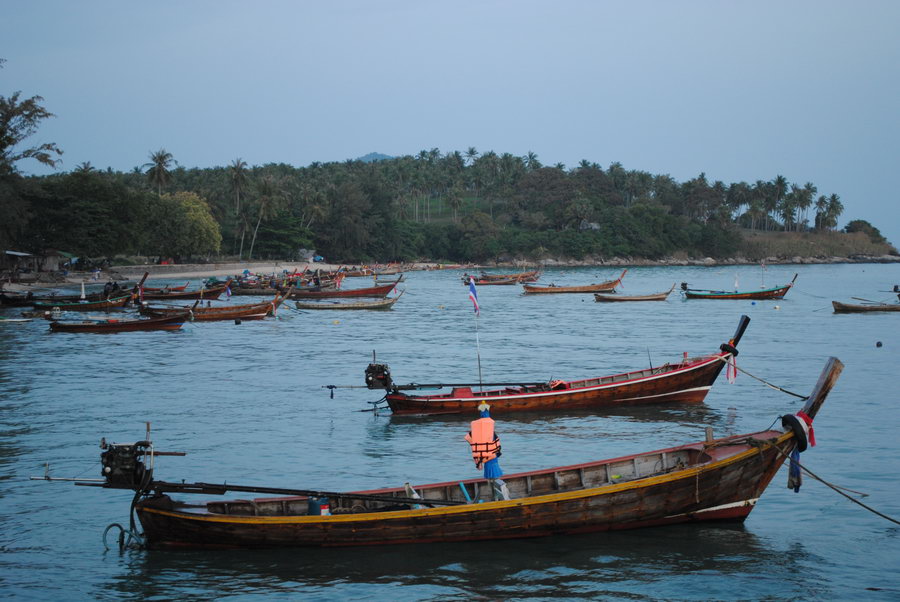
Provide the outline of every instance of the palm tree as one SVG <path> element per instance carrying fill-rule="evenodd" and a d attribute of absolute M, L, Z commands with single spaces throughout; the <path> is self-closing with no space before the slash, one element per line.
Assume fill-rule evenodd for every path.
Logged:
<path fill-rule="evenodd" d="M 148 179 L 150 183 L 156 185 L 158 190 L 158 196 L 161 196 L 161 188 L 169 183 L 170 179 L 170 169 L 173 164 L 177 166 L 177 161 L 175 161 L 172 154 L 161 148 L 160 150 L 150 154 L 151 161 L 143 165 L 143 168 L 149 168 L 147 172 Z"/>
<path fill-rule="evenodd" d="M 828 198 L 824 195 L 820 195 L 816 201 L 815 206 L 816 210 L 815 225 L 815 230 L 821 230 L 826 228 L 825 223 L 828 205 Z"/>
<path fill-rule="evenodd" d="M 826 227 L 833 228 L 837 226 L 837 219 L 842 213 L 844 208 L 839 196 L 836 194 L 831 194 L 828 200 L 828 205 L 826 213 Z"/>
<path fill-rule="evenodd" d="M 808 223 L 808 209 L 812 206 L 814 197 L 817 192 L 817 188 L 812 182 L 807 182 L 803 187 L 798 206 L 802 214 L 802 220 L 798 220 L 798 231 L 801 223 L 805 224 Z"/>
<path fill-rule="evenodd" d="M 260 224 L 263 220 L 267 220 L 276 215 L 280 207 L 281 196 L 276 183 L 272 176 L 264 176 L 258 185 L 257 212 L 257 221 L 255 226 L 250 248 L 248 255 L 248 260 L 252 260 L 252 255 Z"/>
<path fill-rule="evenodd" d="M 247 164 L 240 158 L 235 158 L 228 169 L 230 185 L 231 189 L 235 196 L 235 215 L 240 214 L 241 202 L 241 194 L 245 189 L 247 182 Z"/>
<path fill-rule="evenodd" d="M 465 154 L 467 160 L 469 161 L 470 167 L 475 161 L 478 158 L 479 154 L 475 147 L 469 147 Z"/>
<path fill-rule="evenodd" d="M 96 171 L 89 161 L 87 161 L 79 164 L 74 171 L 76 173 L 86 174 Z"/>
<path fill-rule="evenodd" d="M 765 206 L 767 213 L 767 231 L 769 214 L 778 210 L 782 203 L 782 200 L 786 194 L 788 189 L 788 183 L 785 177 L 778 174 L 771 184 L 771 194 L 766 197 Z"/>
<path fill-rule="evenodd" d="M 529 171 L 533 171 L 542 167 L 542 165 L 537 156 L 534 152 L 528 151 L 526 155 L 522 159 L 526 169 Z"/>

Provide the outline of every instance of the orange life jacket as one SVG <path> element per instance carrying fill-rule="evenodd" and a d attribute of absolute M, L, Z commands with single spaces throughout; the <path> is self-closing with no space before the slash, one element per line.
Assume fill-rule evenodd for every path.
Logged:
<path fill-rule="evenodd" d="M 484 463 L 499 456 L 501 448 L 499 437 L 494 431 L 494 420 L 488 417 L 484 417 L 471 422 L 470 431 L 465 438 L 471 447 L 473 459 L 477 468 Z"/>

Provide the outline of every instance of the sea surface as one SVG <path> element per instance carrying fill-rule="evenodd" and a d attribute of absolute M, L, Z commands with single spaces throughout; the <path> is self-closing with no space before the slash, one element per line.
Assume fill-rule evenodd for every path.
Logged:
<path fill-rule="evenodd" d="M 606 375 L 712 352 L 731 337 L 743 313 L 752 320 L 739 346 L 739 368 L 798 395 L 809 393 L 829 356 L 838 356 L 847 366 L 815 422 L 817 446 L 803 453 L 802 462 L 825 481 L 868 494 L 859 501 L 900 520 L 900 314 L 834 315 L 830 300 L 895 299 L 888 291 L 900 281 L 900 265 L 853 265 L 629 268 L 623 294 L 655 293 L 683 281 L 697 288 L 749 289 L 786 283 L 798 272 L 797 284 L 782 301 L 684 301 L 677 291 L 664 303 L 595 304 L 591 295 L 523 295 L 519 286 L 480 286 L 481 315 L 476 319 L 459 271 L 408 272 L 403 297 L 389 312 L 300 311 L 283 306 L 276 320 L 187 324 L 182 331 L 100 335 L 51 333 L 45 321 L 0 325 L 0 597 L 39 600 L 299 599 L 316 600 L 624 599 L 629 600 L 900 600 L 900 528 L 806 475 L 799 494 L 787 489 L 784 466 L 742 525 L 681 525 L 613 533 L 498 542 L 319 550 L 149 551 L 104 547 L 103 530 L 112 523 L 127 524 L 131 493 L 28 479 L 44 474 L 46 462 L 53 477 L 99 478 L 100 437 L 120 443 L 143 439 L 148 421 L 157 450 L 186 452 L 187 456 L 157 458 L 156 478 L 333 490 L 368 489 L 478 477 L 463 437 L 473 416 L 423 418 L 368 411 L 382 395 L 365 389 L 326 389 L 324 385 L 363 385 L 363 371 L 373 356 L 390 365 L 396 382 L 471 382 L 478 379 L 479 355 L 483 381 L 570 379 Z M 701 440 L 708 425 L 717 436 L 762 430 L 803 403 L 743 373 L 730 385 L 722 373 L 703 404 L 671 404 L 609 411 L 499 416 L 496 425 L 504 443 L 500 466 L 508 473 L 602 459 Z M 547 269 L 540 282 L 577 286 L 617 277 L 619 268 Z M 371 285 L 368 279 L 347 279 L 348 288 Z"/>

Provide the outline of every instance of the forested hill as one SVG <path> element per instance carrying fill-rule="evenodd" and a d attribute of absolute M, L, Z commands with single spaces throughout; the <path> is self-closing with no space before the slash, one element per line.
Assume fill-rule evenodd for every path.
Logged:
<path fill-rule="evenodd" d="M 425 259 L 475 262 L 500 257 L 538 259 L 542 257 L 639 257 L 651 259 L 674 255 L 729 257 L 741 253 L 741 231 L 833 232 L 844 209 L 838 194 L 818 190 L 814 183 L 792 183 L 779 174 L 769 180 L 729 183 L 708 181 L 703 173 L 685 182 L 612 164 L 605 168 L 586 160 L 573 168 L 542 165 L 534 152 L 522 157 L 470 149 L 465 152 L 422 151 L 416 156 L 389 157 L 373 153 L 357 160 L 295 167 L 281 163 L 250 167 L 239 158 L 226 167 L 180 168 L 165 150 L 152 153 L 148 164 L 131 172 L 99 171 L 86 162 L 67 174 L 24 178 L 15 173 L 2 175 L 0 189 L 4 199 L 0 234 L 6 247 L 38 252 L 53 248 L 93 257 L 129 254 L 194 258 L 228 255 L 256 259 L 295 259 L 299 249 L 314 249 L 331 261 L 348 262 Z M 865 222 L 850 222 L 883 250 L 889 248 L 874 227 Z"/>

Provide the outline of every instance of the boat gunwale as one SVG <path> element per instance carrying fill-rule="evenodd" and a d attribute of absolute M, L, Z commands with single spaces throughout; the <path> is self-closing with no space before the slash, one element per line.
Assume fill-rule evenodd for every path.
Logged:
<path fill-rule="evenodd" d="M 794 433 L 768 430 L 717 439 L 713 443 L 718 447 L 746 447 L 720 458 L 710 457 L 709 461 L 662 474 L 653 474 L 617 483 L 606 483 L 597 486 L 512 499 L 448 506 L 330 515 L 283 515 L 271 516 L 218 514 L 207 511 L 202 513 L 160 509 L 140 504 L 136 510 L 191 521 L 243 524 L 257 524 L 268 525 L 289 524 L 385 521 L 410 517 L 423 517 L 480 512 L 546 504 L 594 497 L 691 478 L 744 460 L 752 455 L 760 454 L 768 447 L 778 447 L 793 437 Z M 585 463 L 506 475 L 507 479 L 549 474 L 626 461 L 636 458 L 684 450 L 692 450 L 703 453 L 710 444 L 704 442 L 695 442 L 678 446 Z M 476 478 L 413 486 L 419 490 L 436 489 L 486 481 Z M 385 494 L 402 491 L 403 487 L 350 492 L 361 494 Z M 253 502 L 278 501 L 288 499 L 302 500 L 307 496 L 291 496 L 278 498 L 255 498 Z M 765 443 L 767 447 L 750 445 L 747 441 L 751 438 Z M 195 508 L 206 507 L 213 501 L 203 505 L 190 505 Z M 423 497 L 422 504 L 428 504 L 428 499 Z"/>

